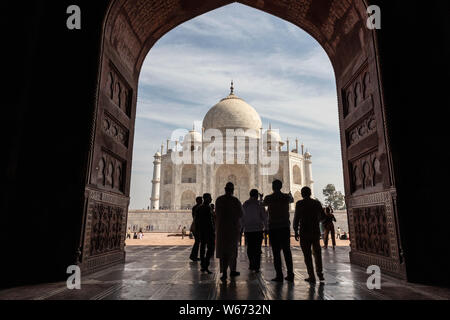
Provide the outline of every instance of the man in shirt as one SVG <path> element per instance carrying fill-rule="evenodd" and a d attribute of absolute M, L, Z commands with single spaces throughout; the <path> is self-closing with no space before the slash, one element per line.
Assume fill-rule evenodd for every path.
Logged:
<path fill-rule="evenodd" d="M 212 210 L 210 205 L 212 201 L 212 197 L 209 193 L 203 194 L 203 204 L 197 208 L 195 229 L 200 240 L 200 249 L 201 271 L 209 274 L 213 273 L 209 269 L 210 260 L 212 256 L 213 257 L 215 249 L 215 231 L 214 220 Z"/>
<path fill-rule="evenodd" d="M 221 280 L 226 282 L 227 276 L 227 269 L 230 268 L 230 276 L 233 277 L 239 276 L 241 274 L 236 270 L 239 238 L 241 227 L 241 219 L 243 215 L 243 210 L 242 205 L 238 198 L 233 196 L 234 190 L 234 183 L 228 182 L 225 188 L 225 194 L 217 198 L 215 205 L 216 205 L 216 228 L 217 232 L 216 236 L 217 252 L 216 257 L 220 259 L 220 271 L 222 274 Z"/>
<path fill-rule="evenodd" d="M 267 215 L 264 207 L 258 198 L 259 194 L 258 190 L 254 189 L 250 191 L 250 199 L 244 202 L 243 206 L 244 210 L 244 214 L 242 220 L 242 224 L 245 234 L 247 249 L 247 255 L 250 263 L 249 270 L 253 271 L 257 273 L 260 271 L 261 253 L 262 253 L 261 249 L 264 231 L 267 223 Z"/>
<path fill-rule="evenodd" d="M 314 254 L 315 261 L 316 273 L 320 281 L 324 281 L 322 266 L 322 262 L 320 242 L 320 231 L 319 222 L 324 219 L 324 212 L 321 203 L 317 200 L 311 198 L 312 193 L 310 187 L 304 187 L 301 191 L 303 200 L 297 201 L 293 225 L 295 233 L 295 238 L 298 242 L 300 239 L 300 245 L 302 249 L 309 278 L 304 280 L 311 283 L 316 283 L 312 258 L 312 254 Z"/>
<path fill-rule="evenodd" d="M 198 208 L 202 205 L 203 201 L 203 197 L 197 197 L 196 200 L 196 204 L 192 209 L 192 215 L 193 221 L 191 227 L 191 231 L 194 237 L 194 244 L 190 255 L 190 259 L 195 262 L 200 260 L 198 257 L 199 251 L 199 247 L 200 243 L 199 238 L 195 229 L 195 221 Z"/>
<path fill-rule="evenodd" d="M 283 251 L 287 272 L 287 277 L 284 279 L 288 281 L 294 281 L 292 255 L 290 247 L 290 240 L 291 236 L 290 229 L 290 223 L 289 204 L 294 202 L 294 200 L 291 193 L 287 194 L 281 192 L 282 186 L 282 182 L 279 180 L 275 180 L 272 184 L 273 193 L 265 197 L 263 205 L 268 207 L 269 223 L 269 234 L 273 253 L 274 265 L 276 272 L 276 277 L 271 281 L 283 282 L 283 278 L 281 255 L 281 251 Z"/>

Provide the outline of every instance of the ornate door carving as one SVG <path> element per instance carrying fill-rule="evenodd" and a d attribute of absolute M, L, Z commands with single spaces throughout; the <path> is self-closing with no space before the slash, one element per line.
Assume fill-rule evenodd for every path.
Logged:
<path fill-rule="evenodd" d="M 377 265 L 385 272 L 402 278 L 406 277 L 405 268 L 398 234 L 396 206 L 396 192 L 393 176 L 386 130 L 385 115 L 376 55 L 375 40 L 367 42 L 365 59 L 361 62 L 355 64 L 355 71 L 346 76 L 338 79 L 339 106 L 342 152 L 344 164 L 344 175 L 346 198 L 351 245 L 351 251 L 350 256 L 351 262 L 362 266 Z"/>

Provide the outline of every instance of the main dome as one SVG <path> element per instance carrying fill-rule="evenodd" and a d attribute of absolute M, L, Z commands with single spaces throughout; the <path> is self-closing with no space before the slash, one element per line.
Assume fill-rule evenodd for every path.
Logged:
<path fill-rule="evenodd" d="M 260 117 L 256 110 L 242 99 L 235 95 L 234 94 L 234 88 L 232 83 L 230 95 L 223 99 L 217 104 L 210 109 L 204 118 L 203 123 L 205 130 L 213 128 L 215 129 L 238 128 L 259 130 L 262 126 L 262 122 Z"/>

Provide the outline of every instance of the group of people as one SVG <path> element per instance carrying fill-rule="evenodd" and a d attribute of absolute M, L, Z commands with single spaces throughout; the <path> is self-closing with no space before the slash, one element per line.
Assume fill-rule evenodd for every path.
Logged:
<path fill-rule="evenodd" d="M 141 230 L 137 233 L 138 232 L 134 232 L 133 239 L 137 239 L 142 240 L 144 236 L 142 229 L 139 229 Z M 127 239 L 131 239 L 131 228 L 128 228 L 126 237 Z"/>
<path fill-rule="evenodd" d="M 282 193 L 282 183 L 279 179 L 272 182 L 273 193 L 265 197 L 255 189 L 250 191 L 250 198 L 242 204 L 239 199 L 233 196 L 235 186 L 230 182 L 225 185 L 225 194 L 217 198 L 214 208 L 211 195 L 207 193 L 196 199 L 196 204 L 192 210 L 193 222 L 191 228 L 195 241 L 190 257 L 191 261 L 201 261 L 201 272 L 212 273 L 209 269 L 210 261 L 215 252 L 220 262 L 221 281 L 226 281 L 230 269 L 229 277 L 236 277 L 241 274 L 237 270 L 238 248 L 241 236 L 241 229 L 245 234 L 250 270 L 256 273 L 260 272 L 262 242 L 266 232 L 268 232 L 272 248 L 274 265 L 276 274 L 272 281 L 280 282 L 287 281 L 294 282 L 294 275 L 291 248 L 291 231 L 289 207 L 294 201 L 291 193 Z M 311 197 L 311 191 L 310 187 L 304 187 L 301 191 L 303 199 L 296 203 L 293 225 L 296 240 L 300 242 L 309 276 L 304 280 L 312 283 L 316 283 L 316 274 L 320 281 L 324 281 L 320 242 L 321 233 L 319 225 L 321 221 L 328 232 L 334 233 L 329 224 L 331 218 L 331 226 L 334 217 L 330 211 L 324 211 L 320 202 Z M 285 278 L 282 267 L 281 251 L 283 252 L 287 274 Z M 315 273 L 313 265 L 313 255 L 315 262 Z"/>

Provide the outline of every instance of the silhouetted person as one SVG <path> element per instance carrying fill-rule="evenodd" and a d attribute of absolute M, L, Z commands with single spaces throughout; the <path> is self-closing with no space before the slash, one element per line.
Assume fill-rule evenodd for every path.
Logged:
<path fill-rule="evenodd" d="M 287 274 L 286 280 L 293 282 L 294 278 L 292 256 L 290 246 L 290 239 L 291 235 L 290 230 L 290 223 L 289 204 L 294 202 L 294 200 L 291 193 L 287 194 L 281 192 L 282 186 L 282 182 L 279 180 L 275 180 L 272 184 L 273 193 L 265 197 L 263 205 L 268 207 L 269 223 L 269 235 L 273 253 L 274 265 L 276 273 L 276 277 L 272 281 L 283 282 L 283 276 L 281 256 L 281 252 L 282 250 L 285 259 Z"/>
<path fill-rule="evenodd" d="M 128 228 L 127 233 L 127 239 L 131 239 L 131 230 L 132 229 Z"/>
<path fill-rule="evenodd" d="M 323 221 L 322 219 L 322 223 L 324 227 L 324 248 L 326 249 L 328 246 L 328 237 L 331 232 L 331 237 L 333 249 L 334 251 L 336 246 L 335 235 L 335 230 L 334 226 L 333 221 L 336 222 L 336 219 L 332 212 L 332 208 L 328 207 L 326 208 L 325 209 L 325 215 Z"/>
<path fill-rule="evenodd" d="M 223 281 L 227 279 L 227 271 L 230 267 L 230 276 L 232 277 L 241 275 L 236 270 L 239 237 L 241 228 L 241 218 L 243 215 L 243 210 L 241 202 L 237 198 L 233 196 L 234 190 L 234 186 L 230 181 L 225 188 L 225 195 L 218 197 L 215 204 L 216 208 L 216 228 L 217 234 L 216 238 L 217 252 L 217 256 L 220 260 L 220 271 L 222 274 L 221 280 Z"/>
<path fill-rule="evenodd" d="M 192 209 L 192 213 L 193 221 L 191 226 L 191 230 L 190 230 L 194 238 L 194 244 L 190 255 L 190 259 L 193 261 L 199 261 L 200 259 L 198 258 L 200 241 L 195 229 L 196 221 L 196 217 L 198 208 L 202 205 L 203 201 L 203 197 L 197 197 L 196 200 L 196 204 Z"/>
<path fill-rule="evenodd" d="M 209 269 L 210 260 L 212 256 L 213 258 L 215 247 L 215 228 L 213 218 L 212 210 L 210 205 L 212 200 L 211 195 L 206 192 L 203 196 L 203 204 L 197 209 L 196 218 L 195 217 L 196 222 L 195 229 L 200 240 L 200 249 L 201 271 L 206 272 L 210 274 L 212 273 Z"/>
<path fill-rule="evenodd" d="M 262 254 L 261 248 L 267 221 L 267 215 L 264 207 L 258 197 L 259 195 L 258 190 L 254 189 L 250 191 L 250 199 L 244 202 L 243 206 L 244 212 L 242 219 L 242 224 L 245 234 L 247 249 L 247 253 L 249 261 L 249 270 L 256 272 L 260 272 L 261 252 Z"/>
<path fill-rule="evenodd" d="M 311 198 L 311 189 L 308 187 L 304 187 L 301 191 L 302 198 L 304 199 L 297 202 L 296 206 L 293 226 L 295 233 L 295 239 L 300 241 L 300 245 L 302 249 L 307 270 L 309 277 L 304 280 L 314 284 L 316 280 L 315 276 L 312 257 L 313 254 L 315 259 L 316 273 L 320 281 L 324 280 L 323 276 L 321 250 L 320 243 L 320 232 L 319 221 L 323 220 L 324 216 L 324 212 L 320 202 Z"/>

